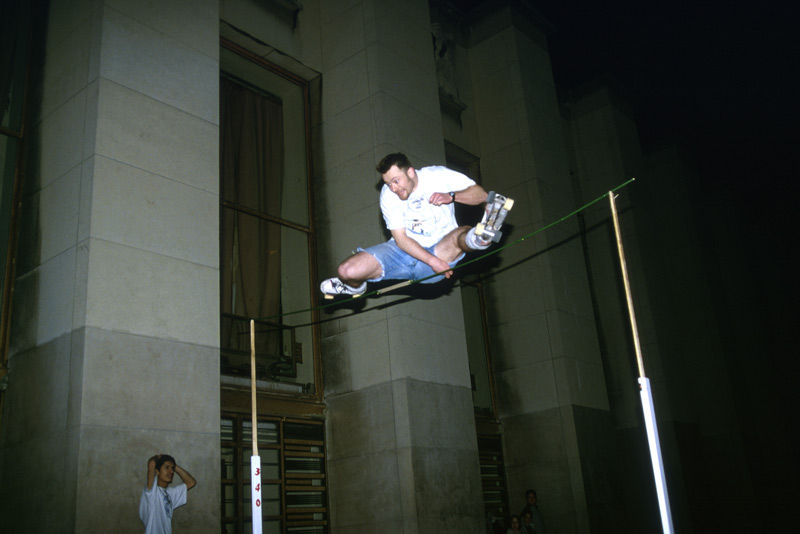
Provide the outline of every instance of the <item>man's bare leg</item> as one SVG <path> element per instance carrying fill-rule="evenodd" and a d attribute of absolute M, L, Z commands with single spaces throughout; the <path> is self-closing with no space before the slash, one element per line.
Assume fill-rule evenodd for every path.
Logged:
<path fill-rule="evenodd" d="M 339 276 L 323 280 L 320 285 L 320 289 L 326 298 L 333 298 L 337 295 L 347 295 L 358 297 L 366 292 L 368 279 L 380 278 L 382 274 L 382 267 L 376 258 L 367 252 L 361 251 L 349 257 L 340 264 L 337 270 Z"/>
<path fill-rule="evenodd" d="M 468 252 L 472 250 L 466 243 L 465 237 L 470 228 L 469 226 L 462 226 L 453 230 L 443 237 L 434 249 L 434 255 L 450 264 L 457 259 L 463 252 Z"/>
<path fill-rule="evenodd" d="M 474 236 L 474 228 L 467 226 L 461 226 L 447 234 L 436 246 L 434 250 L 434 254 L 441 259 L 449 263 L 453 262 L 463 253 L 486 249 L 492 243 Z"/>
<path fill-rule="evenodd" d="M 320 288 L 327 298 L 331 298 L 335 295 L 347 294 L 357 296 L 363 294 L 366 290 L 366 281 L 372 279 L 380 279 L 383 274 L 382 266 L 374 256 L 363 250 L 345 259 L 337 269 L 338 278 L 333 278 L 323 281 Z M 439 259 L 449 264 L 456 260 L 463 253 L 487 248 L 492 242 L 482 240 L 474 235 L 474 228 L 467 226 L 462 226 L 453 230 L 443 237 L 435 247 L 433 253 Z M 444 277 L 449 277 L 453 271 L 447 271 Z"/>
<path fill-rule="evenodd" d="M 352 287 L 357 287 L 364 283 L 366 280 L 380 278 L 382 274 L 382 267 L 376 258 L 371 254 L 365 251 L 361 251 L 345 259 L 339 266 L 337 272 L 341 281 Z"/>

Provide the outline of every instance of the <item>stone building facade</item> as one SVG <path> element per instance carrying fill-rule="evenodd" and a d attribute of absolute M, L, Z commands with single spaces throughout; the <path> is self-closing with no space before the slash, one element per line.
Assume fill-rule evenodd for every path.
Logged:
<path fill-rule="evenodd" d="M 710 510 L 707 497 L 731 486 L 722 466 L 743 456 L 729 382 L 701 383 L 695 370 L 724 375 L 718 330 L 696 258 L 700 246 L 688 217 L 662 212 L 676 224 L 671 256 L 652 240 L 662 184 L 680 185 L 692 177 L 676 152 L 643 157 L 630 107 L 612 83 L 558 97 L 546 41 L 552 26 L 525 2 L 486 2 L 467 12 L 436 0 L 162 0 L 50 0 L 34 47 L 27 150 L 3 406 L 0 507 L 4 532 L 141 532 L 137 511 L 147 457 L 169 451 L 199 482 L 175 517 L 175 532 L 249 532 L 247 480 L 250 396 L 244 338 L 247 318 L 257 319 L 258 335 L 275 341 L 259 355 L 258 402 L 260 446 L 265 468 L 265 529 L 270 532 L 419 532 L 485 533 L 488 512 L 502 519 L 522 508 L 525 489 L 536 488 L 548 529 L 560 533 L 653 531 L 660 525 L 636 382 L 636 370 L 607 200 L 538 232 L 632 177 L 656 176 L 619 191 L 620 212 L 648 373 L 652 379 L 675 523 L 685 532 Z M 316 287 L 352 249 L 386 239 L 378 205 L 376 162 L 394 150 L 406 152 L 417 167 L 447 163 L 516 200 L 502 244 L 514 244 L 463 272 L 457 283 L 400 291 L 332 307 L 316 295 Z M 225 83 L 280 107 L 279 158 L 277 206 L 261 207 L 226 191 L 235 126 L 227 126 Z M 276 278 L 260 287 L 266 300 L 241 312 L 238 293 L 251 290 L 230 265 L 246 262 L 228 249 L 241 251 L 248 218 L 281 236 L 248 243 L 277 255 Z M 719 461 L 699 490 L 693 462 L 713 456 Z M 740 479 L 731 507 L 753 495 L 751 483 Z M 689 295 L 693 316 L 684 315 L 680 302 Z M 700 452 L 713 441 L 717 456 Z"/>

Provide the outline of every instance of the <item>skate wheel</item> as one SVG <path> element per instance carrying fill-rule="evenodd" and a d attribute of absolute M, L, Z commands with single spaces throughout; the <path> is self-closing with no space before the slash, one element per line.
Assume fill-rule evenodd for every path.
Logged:
<path fill-rule="evenodd" d="M 514 200 L 510 198 L 507 198 L 503 208 L 507 210 L 511 210 L 514 204 Z"/>
<path fill-rule="evenodd" d="M 475 228 L 475 234 L 479 237 L 483 237 L 483 233 L 486 226 L 482 223 L 478 223 Z"/>
<path fill-rule="evenodd" d="M 494 191 L 490 191 L 488 194 L 487 201 L 486 199 L 486 204 L 492 204 L 494 201 L 496 194 Z"/>
<path fill-rule="evenodd" d="M 324 298 L 327 300 L 332 300 L 334 297 L 332 295 L 324 294 Z"/>

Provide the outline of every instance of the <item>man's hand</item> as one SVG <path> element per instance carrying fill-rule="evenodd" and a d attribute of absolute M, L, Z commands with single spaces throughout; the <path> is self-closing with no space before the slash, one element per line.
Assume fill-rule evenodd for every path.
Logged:
<path fill-rule="evenodd" d="M 391 230 L 391 232 L 399 248 L 407 253 L 416 259 L 425 263 L 431 267 L 435 273 L 442 273 L 445 278 L 450 278 L 453 272 L 448 262 L 429 252 L 423 248 L 420 244 L 408 236 L 404 229 Z"/>
<path fill-rule="evenodd" d="M 187 487 L 187 491 L 192 489 L 197 483 L 195 479 L 184 469 L 180 466 L 176 465 L 174 469 L 176 474 L 180 477 L 182 481 Z"/>
<path fill-rule="evenodd" d="M 147 463 L 146 489 L 150 489 L 153 485 L 156 475 L 156 462 L 161 455 L 157 454 L 150 458 Z"/>
<path fill-rule="evenodd" d="M 448 204 L 455 203 L 455 195 L 451 195 L 450 193 L 445 193 L 437 192 L 433 193 L 429 199 L 429 203 L 436 206 L 444 205 Z"/>
<path fill-rule="evenodd" d="M 480 185 L 475 184 L 461 191 L 454 191 L 454 196 L 447 192 L 441 192 L 433 193 L 429 199 L 430 204 L 438 206 L 457 202 L 461 204 L 470 205 L 476 205 L 484 203 L 486 201 L 488 194 Z"/>
<path fill-rule="evenodd" d="M 447 262 L 430 253 L 426 250 L 417 242 L 408 236 L 404 228 L 393 230 L 391 232 L 399 248 L 414 258 L 425 263 L 431 267 L 435 273 L 444 272 L 444 277 L 449 278 L 452 274 L 452 270 Z"/>
<path fill-rule="evenodd" d="M 445 278 L 450 278 L 453 272 L 449 264 L 445 261 L 433 255 L 432 258 L 428 263 L 435 273 L 439 273 L 443 274 Z"/>

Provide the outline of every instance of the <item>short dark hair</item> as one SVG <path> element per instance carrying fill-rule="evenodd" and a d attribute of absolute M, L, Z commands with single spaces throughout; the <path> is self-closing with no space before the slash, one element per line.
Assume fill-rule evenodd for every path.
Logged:
<path fill-rule="evenodd" d="M 537 493 L 536 491 L 532 489 L 528 489 L 525 493 L 525 497 L 527 498 L 529 494 L 533 494 L 538 499 Z"/>
<path fill-rule="evenodd" d="M 405 154 L 397 152 L 399 153 L 392 153 L 385 156 L 376 166 L 376 170 L 382 175 L 389 171 L 390 168 L 395 165 L 402 170 L 406 170 L 412 166 L 408 158 Z"/>
<path fill-rule="evenodd" d="M 173 463 L 173 466 L 177 465 L 175 460 L 172 456 L 164 454 L 165 455 L 162 455 L 156 460 L 155 467 L 158 472 L 165 462 L 169 461 Z"/>

